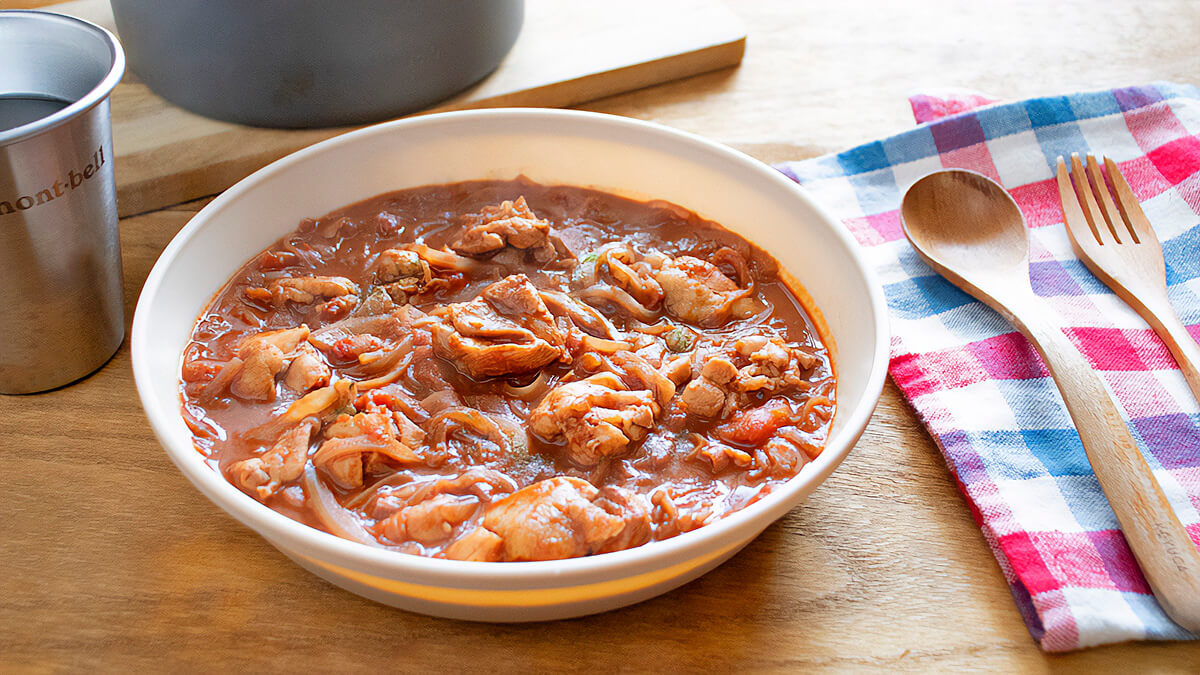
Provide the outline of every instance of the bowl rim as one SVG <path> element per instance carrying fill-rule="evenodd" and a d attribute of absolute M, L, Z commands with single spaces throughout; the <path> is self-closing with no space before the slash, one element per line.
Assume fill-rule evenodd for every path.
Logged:
<path fill-rule="evenodd" d="M 736 150 L 691 133 L 650 122 L 614 115 L 573 110 L 526 108 L 495 108 L 432 114 L 402 119 L 366 127 L 308 146 L 271 163 L 235 184 L 196 213 L 165 247 L 147 277 L 138 300 L 131 329 L 131 359 L 135 383 L 142 406 L 160 444 L 181 472 L 215 504 L 278 547 L 282 544 L 319 559 L 357 569 L 416 574 L 419 578 L 458 582 L 461 587 L 493 584 L 542 586 L 551 581 L 594 579 L 600 572 L 607 578 L 620 571 L 644 571 L 693 557 L 732 541 L 750 541 L 762 528 L 741 539 L 732 533 L 764 517 L 764 529 L 828 478 L 860 438 L 874 411 L 886 380 L 890 343 L 887 309 L 879 279 L 848 230 L 800 186 L 770 166 Z M 185 452 L 201 457 L 189 440 L 184 447 L 172 442 L 169 422 L 179 415 L 180 401 L 163 402 L 153 395 L 149 354 L 152 342 L 151 307 L 172 264 L 197 233 L 226 207 L 290 166 L 307 162 L 334 148 L 380 135 L 417 132 L 424 127 L 472 121 L 518 119 L 625 129 L 666 136 L 703 149 L 765 181 L 793 192 L 843 244 L 854 264 L 854 272 L 865 280 L 875 326 L 873 359 L 860 402 L 853 408 L 837 407 L 844 425 L 819 456 L 764 498 L 713 523 L 675 537 L 616 552 L 561 560 L 496 563 L 439 559 L 403 553 L 348 540 L 287 517 L 243 493 L 203 461 L 193 461 Z"/>
<path fill-rule="evenodd" d="M 85 112 L 108 98 L 124 76 L 126 65 L 126 56 L 120 42 L 112 32 L 94 23 L 76 17 L 45 10 L 0 10 L 0 21 L 58 23 L 83 32 L 90 32 L 102 40 L 109 51 L 111 62 L 104 76 L 85 94 L 54 113 L 7 130 L 0 131 L 0 146 L 12 145 L 47 132 L 81 116 Z"/>

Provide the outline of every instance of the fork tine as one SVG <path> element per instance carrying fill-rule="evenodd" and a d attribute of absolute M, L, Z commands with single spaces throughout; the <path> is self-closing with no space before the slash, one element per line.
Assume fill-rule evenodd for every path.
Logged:
<path fill-rule="evenodd" d="M 1108 157 L 1104 159 L 1109 179 L 1113 188 L 1117 204 L 1125 221 L 1138 236 L 1138 241 L 1149 240 L 1155 240 L 1156 235 L 1138 200 L 1129 186 L 1116 163 Z"/>
<path fill-rule="evenodd" d="M 1093 155 L 1089 154 L 1086 157 L 1088 178 L 1108 226 L 1119 240 L 1121 234 L 1127 233 L 1131 235 L 1134 243 L 1139 243 L 1139 238 L 1129 223 L 1124 220 L 1123 216 L 1114 203 L 1107 184 L 1101 171 L 1099 164 Z"/>
<path fill-rule="evenodd" d="M 1103 243 L 1093 224 L 1086 217 L 1070 179 L 1064 158 L 1060 155 L 1057 160 L 1056 179 L 1062 205 L 1065 225 L 1072 237 L 1077 240 L 1084 234 L 1080 231 L 1082 223 L 1086 223 L 1094 240 L 1099 243 Z"/>
<path fill-rule="evenodd" d="M 1083 212 L 1097 239 L 1102 245 L 1106 243 L 1120 243 L 1120 239 L 1104 220 L 1086 178 L 1084 169 L 1077 153 L 1072 153 L 1071 160 L 1071 175 Z"/>

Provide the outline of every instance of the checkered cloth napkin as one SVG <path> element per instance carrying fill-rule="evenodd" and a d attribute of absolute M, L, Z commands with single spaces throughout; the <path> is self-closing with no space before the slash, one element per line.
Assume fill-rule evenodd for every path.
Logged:
<path fill-rule="evenodd" d="M 1200 542 L 1200 410 L 1170 353 L 1144 322 L 1091 274 L 1073 254 L 1064 228 L 1053 174 L 1057 156 L 1093 152 L 1117 161 L 1161 239 L 1171 302 L 1195 338 L 1200 336 L 1200 92 L 1193 86 L 1158 84 L 970 108 L 991 99 L 913 98 L 916 117 L 936 120 L 907 132 L 840 153 L 778 166 L 845 222 L 883 281 L 893 329 L 890 374 L 935 439 L 999 563 L 1030 632 L 1046 651 L 1062 651 L 1133 639 L 1187 639 L 1193 637 L 1166 617 L 1150 592 L 1100 488 L 1055 385 L 1031 345 L 997 314 L 945 281 L 922 262 L 903 236 L 897 211 L 905 190 L 921 176 L 944 167 L 969 168 L 1000 181 L 1016 199 L 1029 225 L 1032 286 L 1056 314 L 1065 332 L 1105 380 L 1155 475 L 1194 542 Z"/>

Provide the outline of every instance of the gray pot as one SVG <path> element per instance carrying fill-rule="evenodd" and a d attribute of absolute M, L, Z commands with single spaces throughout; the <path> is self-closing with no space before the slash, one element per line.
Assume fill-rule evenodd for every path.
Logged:
<path fill-rule="evenodd" d="M 173 0 L 110 0 L 131 70 L 159 95 L 176 105 L 206 116 L 243 124 L 280 127 L 311 127 L 369 123 L 423 108 L 462 90 L 489 74 L 511 48 L 523 22 L 523 0 Z"/>

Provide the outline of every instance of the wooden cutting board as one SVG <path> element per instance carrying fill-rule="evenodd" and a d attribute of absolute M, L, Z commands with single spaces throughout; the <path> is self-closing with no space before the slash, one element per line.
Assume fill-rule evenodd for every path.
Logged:
<path fill-rule="evenodd" d="M 717 0 L 607 0 L 600 2 L 549 0 L 527 0 L 525 25 L 513 49 L 493 74 L 476 86 L 424 112 L 507 106 L 562 107 L 738 64 L 745 49 L 745 31 L 740 20 Z M 173 106 L 151 92 L 131 71 L 111 95 L 119 211 L 123 217 L 219 192 L 260 167 L 295 150 L 354 128 L 303 130 L 262 129 L 211 120 Z M 44 8 L 86 19 L 115 30 L 108 0 L 77 0 Z"/>

